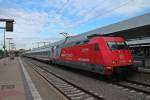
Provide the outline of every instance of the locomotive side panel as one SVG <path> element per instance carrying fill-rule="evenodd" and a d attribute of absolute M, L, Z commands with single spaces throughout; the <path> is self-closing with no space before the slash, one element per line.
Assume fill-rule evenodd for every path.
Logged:
<path fill-rule="evenodd" d="M 103 60 L 98 58 L 103 58 L 98 56 L 101 56 L 99 52 L 99 49 L 97 48 L 98 44 L 93 43 L 95 44 L 93 44 L 84 44 L 71 47 L 62 48 L 61 51 L 60 60 L 59 64 L 65 65 L 69 67 L 85 70 L 93 72 L 98 73 L 104 74 L 104 67 L 102 64 L 101 65 L 99 61 L 101 60 L 101 61 Z M 96 59 L 98 59 L 97 63 L 96 60 Z"/>

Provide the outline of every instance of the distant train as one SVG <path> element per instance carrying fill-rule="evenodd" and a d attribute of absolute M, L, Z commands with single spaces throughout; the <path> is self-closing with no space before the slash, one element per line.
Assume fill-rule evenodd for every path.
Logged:
<path fill-rule="evenodd" d="M 46 60 L 52 63 L 63 65 L 74 68 L 92 72 L 108 76 L 116 75 L 120 74 L 126 74 L 126 75 L 133 72 L 134 68 L 133 63 L 133 58 L 131 52 L 126 44 L 125 39 L 121 38 L 121 37 L 101 36 L 97 36 L 95 37 L 91 37 L 84 41 L 70 42 L 72 43 L 67 42 L 66 43 L 67 39 L 60 43 L 54 43 L 53 45 L 45 47 L 37 48 L 32 50 L 25 53 L 24 52 L 24 56 L 30 57 L 43 60 Z"/>

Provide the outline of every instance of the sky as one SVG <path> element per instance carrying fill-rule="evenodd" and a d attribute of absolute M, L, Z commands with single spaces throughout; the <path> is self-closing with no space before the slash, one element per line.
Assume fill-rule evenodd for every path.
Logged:
<path fill-rule="evenodd" d="M 124 20 L 150 12 L 150 0 L 0 0 L 0 18 L 10 18 L 15 20 L 14 27 L 14 31 L 12 32 L 6 32 L 6 37 L 10 37 L 13 38 L 12 42 L 16 44 L 17 49 L 21 49 L 21 48 L 25 49 L 36 48 L 37 46 L 37 42 L 54 42 L 63 39 L 64 37 L 58 33 L 64 32 L 68 32 L 70 36 L 73 36 L 79 34 L 98 28 L 118 22 Z M 0 33 L 0 49 L 2 48 L 3 44 L 3 31 L 1 28 Z M 0 22 L 0 27 L 5 26 L 5 23 Z M 7 44 L 8 46 L 8 42 L 6 39 Z"/>

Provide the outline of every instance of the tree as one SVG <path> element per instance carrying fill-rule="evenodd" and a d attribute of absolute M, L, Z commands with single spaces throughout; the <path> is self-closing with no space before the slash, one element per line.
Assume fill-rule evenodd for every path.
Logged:
<path fill-rule="evenodd" d="M 1 59 L 4 55 L 4 51 L 0 49 L 0 57 Z"/>

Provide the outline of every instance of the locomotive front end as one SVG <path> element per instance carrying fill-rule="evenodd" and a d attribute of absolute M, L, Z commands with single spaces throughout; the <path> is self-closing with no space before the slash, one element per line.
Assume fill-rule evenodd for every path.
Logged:
<path fill-rule="evenodd" d="M 130 50 L 129 49 L 124 39 L 119 37 L 113 37 L 108 40 L 106 40 L 106 43 L 108 51 L 107 55 L 109 55 L 109 59 L 110 60 L 106 61 L 106 74 L 121 75 L 121 76 L 128 75 L 132 74 L 135 68 L 133 65 L 133 57 Z"/>

